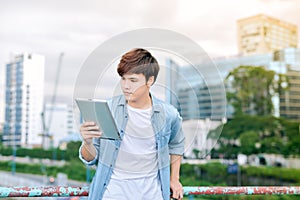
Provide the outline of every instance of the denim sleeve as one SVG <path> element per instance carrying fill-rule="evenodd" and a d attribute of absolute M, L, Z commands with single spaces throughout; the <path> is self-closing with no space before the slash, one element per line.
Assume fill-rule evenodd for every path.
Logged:
<path fill-rule="evenodd" d="M 98 162 L 98 158 L 100 141 L 99 139 L 94 139 L 94 142 L 93 143 L 96 149 L 96 155 L 94 159 L 90 161 L 86 161 L 83 157 L 81 153 L 81 151 L 83 143 L 82 144 L 79 149 L 79 157 L 82 162 L 86 165 L 90 166 L 94 165 Z"/>
<path fill-rule="evenodd" d="M 169 143 L 169 154 L 182 155 L 184 154 L 184 145 L 185 137 L 182 128 L 182 119 L 178 112 L 177 112 L 172 121 L 171 128 L 171 135 Z"/>

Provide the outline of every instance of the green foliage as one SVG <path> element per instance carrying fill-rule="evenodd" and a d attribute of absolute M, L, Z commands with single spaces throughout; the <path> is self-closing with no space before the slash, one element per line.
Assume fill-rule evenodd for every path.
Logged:
<path fill-rule="evenodd" d="M 248 155 L 255 154 L 257 153 L 257 149 L 255 145 L 258 141 L 259 143 L 259 135 L 254 131 L 245 131 L 240 137 L 239 136 L 242 149 L 241 148 L 241 153 Z"/>
<path fill-rule="evenodd" d="M 289 141 L 285 147 L 284 149 L 284 153 L 287 155 L 291 154 L 296 155 L 300 155 L 300 135 L 296 136 L 289 140 Z"/>
<path fill-rule="evenodd" d="M 266 137 L 268 138 L 263 138 L 261 142 L 261 152 L 268 153 L 270 153 L 281 154 L 281 153 L 283 150 L 283 146 L 284 146 L 281 138 L 277 137 Z"/>
<path fill-rule="evenodd" d="M 223 129 L 219 139 L 220 149 L 215 149 L 215 153 L 224 154 L 226 158 L 231 158 L 239 153 L 243 153 L 248 155 L 252 154 L 261 153 L 271 153 L 282 154 L 286 156 L 293 155 L 300 155 L 300 144 L 299 123 L 281 118 L 277 118 L 272 116 L 260 116 L 238 115 L 233 119 L 229 121 L 225 124 L 210 132 L 208 136 L 214 138 L 214 132 L 218 132 L 221 127 L 223 127 Z"/>
<path fill-rule="evenodd" d="M 281 179 L 285 181 L 288 181 L 299 184 L 300 182 L 300 170 L 298 169 L 279 168 L 273 167 L 259 167 L 250 166 L 243 168 L 244 172 L 248 175 L 246 176 L 254 176 L 259 177 L 272 178 Z"/>
<path fill-rule="evenodd" d="M 78 142 L 70 142 L 67 144 L 66 155 L 67 160 L 78 160 L 79 150 L 81 143 L 81 141 L 76 141 Z"/>
<path fill-rule="evenodd" d="M 195 156 L 196 159 L 199 159 L 199 156 L 200 150 L 196 149 L 193 149 L 192 151 Z"/>
<path fill-rule="evenodd" d="M 16 168 L 17 172 L 29 173 L 34 174 L 45 174 L 55 176 L 60 172 L 67 174 L 70 179 L 82 181 L 86 181 L 86 167 L 79 159 L 78 155 L 79 149 L 81 142 L 70 142 L 67 146 L 67 150 L 63 151 L 58 149 L 46 150 L 37 148 L 33 149 L 18 148 L 16 152 L 16 156 L 21 157 L 25 157 L 45 159 L 53 159 L 55 156 L 55 159 L 60 160 L 64 159 L 64 160 L 71 161 L 63 167 L 47 166 L 39 164 L 30 164 L 32 165 L 27 164 L 17 163 Z M 13 151 L 12 148 L 0 146 L 0 154 L 4 156 L 11 156 Z M 0 162 L 0 170 L 11 171 L 11 162 Z M 91 174 L 93 175 L 95 170 L 91 170 Z"/>
<path fill-rule="evenodd" d="M 46 150 L 39 148 L 30 149 L 24 148 L 17 148 L 16 152 L 16 156 L 21 157 L 41 158 L 47 159 L 51 159 L 62 160 L 66 158 L 64 156 L 66 152 L 58 149 Z M 0 154 L 4 156 L 10 156 L 13 154 L 13 150 L 11 147 L 7 147 L 1 146 L 0 149 Z"/>
<path fill-rule="evenodd" d="M 46 150 L 39 148 L 30 149 L 22 148 L 17 148 L 16 152 L 16 156 L 19 157 L 26 157 L 37 158 L 46 159 L 63 160 L 67 160 L 78 159 L 78 155 L 79 149 L 81 142 L 69 142 L 67 146 L 67 150 L 61 150 L 57 148 L 56 149 Z M 0 154 L 4 156 L 11 156 L 13 153 L 13 148 L 9 147 L 0 146 Z"/>
<path fill-rule="evenodd" d="M 226 166 L 219 163 L 208 163 L 210 164 L 202 165 L 197 165 L 183 164 L 181 165 L 180 174 L 182 184 L 188 186 L 192 186 L 203 185 L 207 186 L 218 185 L 225 185 L 225 181 L 227 177 L 226 168 Z"/>
<path fill-rule="evenodd" d="M 267 70 L 263 67 L 253 66 L 240 66 L 229 73 L 226 80 L 231 87 L 231 91 L 227 93 L 228 102 L 234 107 L 235 111 L 235 115 L 243 114 L 266 115 L 272 115 L 273 110 L 272 97 L 275 93 L 283 92 L 282 82 L 286 81 L 284 75 L 280 74 L 275 74 L 275 71 Z M 275 78 L 276 76 L 279 77 L 278 80 Z"/>
<path fill-rule="evenodd" d="M 0 148 L 1 148 L 3 144 L 2 143 L 3 132 L 0 131 Z"/>
<path fill-rule="evenodd" d="M 84 181 L 86 180 L 86 166 L 80 161 L 76 161 L 74 160 L 70 162 L 61 167 L 53 166 L 47 166 L 39 164 L 32 164 L 16 163 L 16 172 L 34 174 L 52 176 L 56 177 L 58 173 L 63 173 L 67 174 L 68 178 L 73 180 Z M 4 162 L 0 162 L 0 170 L 7 171 L 11 171 L 12 167 L 12 162 L 10 161 L 6 161 Z M 93 176 L 95 172 L 92 168 L 91 172 L 91 176 Z"/>
<path fill-rule="evenodd" d="M 180 177 L 181 181 L 184 186 L 211 186 L 215 185 L 220 186 L 233 186 L 237 184 L 237 174 L 227 174 L 227 165 L 215 162 L 217 163 L 197 164 L 182 164 L 180 171 Z M 300 169 L 293 169 L 273 167 L 256 167 L 244 166 L 246 167 L 241 167 L 242 185 L 258 185 L 256 186 L 273 184 L 271 185 L 282 184 L 283 181 L 287 185 L 296 185 L 300 183 Z"/>
<path fill-rule="evenodd" d="M 215 162 L 217 163 L 210 163 L 202 165 L 198 164 L 196 165 L 186 164 L 182 164 L 180 172 L 181 174 L 181 183 L 185 186 L 227 186 L 236 184 L 236 175 L 227 174 L 227 165 Z M 299 185 L 300 181 L 300 170 L 296 169 L 275 168 L 267 167 L 242 167 L 242 175 L 245 177 L 256 177 L 260 179 L 278 179 Z M 46 167 L 47 175 L 56 176 L 58 172 L 67 174 L 69 179 L 85 181 L 86 177 L 86 167 L 80 162 L 74 160 L 62 167 Z M 230 200 L 237 199 L 277 199 L 288 200 L 297 199 L 296 196 L 282 196 L 278 195 L 266 196 L 234 196 L 230 195 L 226 196 L 219 195 L 217 196 L 195 196 L 195 199 L 226 199 Z M 23 164 L 17 163 L 17 172 L 36 174 L 43 174 L 41 166 L 37 164 Z M 0 162 L 0 170 L 11 171 L 11 162 Z M 250 185 L 245 178 L 243 180 L 245 184 Z M 95 170 L 92 170 L 92 177 L 95 172 Z"/>
<path fill-rule="evenodd" d="M 16 171 L 22 173 L 26 173 L 44 175 L 46 171 L 47 172 L 46 175 L 51 176 L 49 175 L 55 176 L 58 174 L 56 173 L 63 171 L 63 168 L 61 167 L 49 166 L 42 166 L 39 164 L 32 164 L 16 163 Z M 0 170 L 7 171 L 11 171 L 12 161 L 6 161 L 4 162 L 0 162 Z"/>
<path fill-rule="evenodd" d="M 68 178 L 75 180 L 81 181 L 85 181 L 86 179 L 86 167 L 83 163 L 79 161 L 74 161 L 74 160 L 64 166 L 64 173 L 68 175 Z"/>

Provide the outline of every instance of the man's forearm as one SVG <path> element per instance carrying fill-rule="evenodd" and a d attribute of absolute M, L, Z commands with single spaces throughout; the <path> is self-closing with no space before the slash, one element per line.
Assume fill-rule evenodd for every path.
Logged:
<path fill-rule="evenodd" d="M 179 182 L 180 172 L 180 168 L 182 156 L 180 155 L 170 155 L 171 167 L 170 171 L 171 173 L 170 179 L 173 180 L 178 180 Z"/>
<path fill-rule="evenodd" d="M 81 154 L 83 158 L 87 161 L 90 161 L 94 159 L 97 153 L 96 154 L 96 149 L 93 144 L 89 144 L 83 143 L 81 150 Z"/>

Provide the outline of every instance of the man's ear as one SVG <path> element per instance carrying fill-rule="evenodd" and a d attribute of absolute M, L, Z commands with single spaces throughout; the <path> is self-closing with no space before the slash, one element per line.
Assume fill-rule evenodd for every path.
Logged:
<path fill-rule="evenodd" d="M 149 78 L 146 84 L 147 84 L 148 87 L 152 86 L 152 85 L 154 82 L 154 76 L 153 76 L 149 77 Z"/>

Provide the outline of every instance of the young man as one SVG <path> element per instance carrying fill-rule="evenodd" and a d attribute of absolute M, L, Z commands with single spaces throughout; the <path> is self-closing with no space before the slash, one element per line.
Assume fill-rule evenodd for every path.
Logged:
<path fill-rule="evenodd" d="M 83 141 L 79 151 L 79 157 L 85 164 L 90 165 L 97 164 L 97 169 L 91 185 L 89 193 L 89 199 L 96 200 L 101 199 L 130 200 L 134 199 L 141 200 L 165 200 L 170 199 L 170 189 L 172 192 L 172 197 L 176 199 L 182 199 L 183 195 L 183 189 L 179 179 L 179 173 L 182 156 L 184 152 L 184 135 L 182 131 L 182 121 L 180 115 L 174 107 L 154 97 L 150 92 L 150 88 L 156 80 L 159 70 L 159 66 L 155 58 L 146 49 L 133 49 L 122 56 L 117 70 L 121 78 L 121 88 L 124 95 L 116 96 L 109 100 L 109 105 L 114 117 L 120 133 L 122 140 L 111 140 L 101 139 L 101 130 L 96 126 L 95 122 L 86 122 L 82 124 L 80 131 Z"/>

